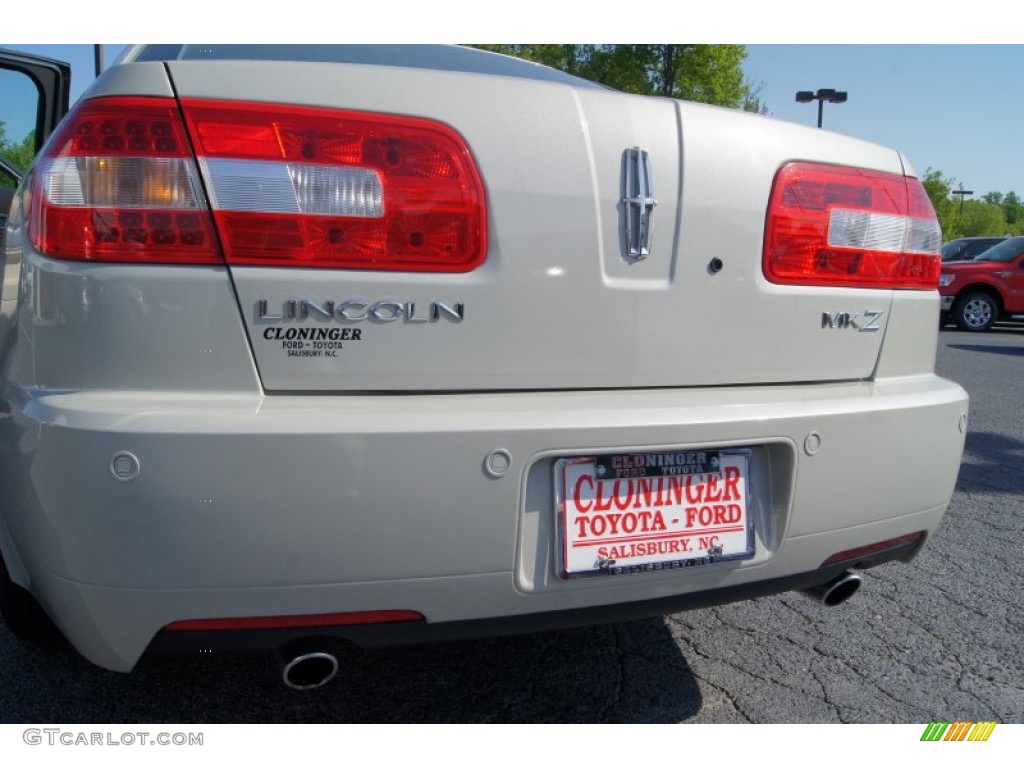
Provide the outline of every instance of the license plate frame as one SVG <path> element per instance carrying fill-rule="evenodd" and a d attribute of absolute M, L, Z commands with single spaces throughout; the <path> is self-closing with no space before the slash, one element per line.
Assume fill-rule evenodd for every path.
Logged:
<path fill-rule="evenodd" d="M 557 570 L 560 578 L 569 579 L 682 569 L 753 558 L 755 553 L 755 532 L 751 504 L 751 472 L 753 453 L 750 448 L 702 449 L 604 452 L 556 459 L 553 469 L 555 491 Z"/>

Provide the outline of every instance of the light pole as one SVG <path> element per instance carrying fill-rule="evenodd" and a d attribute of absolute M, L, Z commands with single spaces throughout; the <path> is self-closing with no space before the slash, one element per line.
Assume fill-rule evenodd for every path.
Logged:
<path fill-rule="evenodd" d="M 796 101 L 800 103 L 807 103 L 816 100 L 818 101 L 818 112 L 817 127 L 822 129 L 823 105 L 825 101 L 833 103 L 843 103 L 847 101 L 848 95 L 846 91 L 837 91 L 834 89 L 818 89 L 817 92 L 805 91 L 798 91 L 796 94 Z"/>
<path fill-rule="evenodd" d="M 962 217 L 963 206 L 964 202 L 964 196 L 974 194 L 972 190 L 965 190 L 962 182 L 961 182 L 958 189 L 951 192 L 954 195 L 958 195 L 960 199 L 958 217 Z"/>

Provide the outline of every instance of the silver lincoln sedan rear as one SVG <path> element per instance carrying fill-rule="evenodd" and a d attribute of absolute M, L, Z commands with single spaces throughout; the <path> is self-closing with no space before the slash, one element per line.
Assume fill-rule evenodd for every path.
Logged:
<path fill-rule="evenodd" d="M 103 75 L 61 122 L 16 196 L 7 229 L 0 337 L 0 544 L 5 614 L 19 632 L 42 620 L 37 605 L 86 658 L 109 669 L 129 671 L 147 650 L 302 644 L 287 678 L 296 687 L 318 684 L 330 673 L 329 641 L 403 643 L 612 621 L 803 588 L 837 604 L 857 589 L 855 570 L 912 557 L 938 527 L 955 485 L 969 406 L 963 389 L 934 375 L 941 234 L 921 182 L 899 151 L 736 111 L 614 92 L 531 64 L 457 47 L 137 46 Z"/>

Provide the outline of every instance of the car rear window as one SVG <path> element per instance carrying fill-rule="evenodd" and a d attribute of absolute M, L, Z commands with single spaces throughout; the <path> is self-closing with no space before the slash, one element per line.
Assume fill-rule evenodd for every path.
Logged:
<path fill-rule="evenodd" d="M 976 259 L 986 261 L 1009 262 L 1017 258 L 1024 250 L 1024 237 L 1018 237 L 1005 240 L 980 254 Z"/>
<path fill-rule="evenodd" d="M 446 45 L 318 45 L 284 44 L 181 45 L 157 44 L 143 46 L 131 60 L 140 62 L 182 60 L 237 60 L 341 63 L 428 69 L 516 77 L 569 84 L 578 87 L 605 89 L 600 85 L 528 61 L 490 53 L 467 47 Z"/>
<path fill-rule="evenodd" d="M 972 259 L 1005 240 L 1005 237 L 994 237 L 990 238 L 968 238 L 953 240 L 941 246 L 941 257 L 943 261 Z"/>

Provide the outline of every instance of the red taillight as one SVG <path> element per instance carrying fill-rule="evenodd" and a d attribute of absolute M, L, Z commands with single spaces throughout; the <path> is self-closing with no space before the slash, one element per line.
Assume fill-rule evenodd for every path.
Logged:
<path fill-rule="evenodd" d="M 465 140 L 447 126 L 422 119 L 301 107 L 198 100 L 181 101 L 229 264 L 247 264 L 444 272 L 466 272 L 480 265 L 486 254 L 484 190 Z"/>
<path fill-rule="evenodd" d="M 769 204 L 763 260 L 764 274 L 770 281 L 781 284 L 875 288 L 936 289 L 939 277 L 941 233 L 932 206 L 919 180 L 894 174 L 844 167 L 805 163 L 790 163 L 777 173 Z"/>
<path fill-rule="evenodd" d="M 61 259 L 192 264 L 221 262 L 220 247 L 227 261 L 236 264 L 465 273 L 479 266 L 486 257 L 486 215 L 483 186 L 468 148 L 459 134 L 443 124 L 415 118 L 288 106 L 184 99 L 181 112 L 173 99 L 105 97 L 83 102 L 67 117 L 35 169 L 30 230 L 33 243 L 40 252 Z"/>
<path fill-rule="evenodd" d="M 33 244 L 40 251 L 55 258 L 81 260 L 178 263 L 208 263 L 221 261 L 208 208 L 205 204 L 185 130 L 174 100 L 157 98 L 102 98 L 83 102 L 65 119 L 34 170 L 30 231 Z"/>
<path fill-rule="evenodd" d="M 404 622 L 424 622 L 426 617 L 416 611 L 400 610 L 378 610 L 357 612 L 283 616 L 182 620 L 163 627 L 165 631 L 203 631 L 306 628 Z"/>

